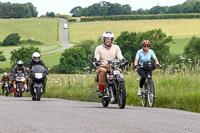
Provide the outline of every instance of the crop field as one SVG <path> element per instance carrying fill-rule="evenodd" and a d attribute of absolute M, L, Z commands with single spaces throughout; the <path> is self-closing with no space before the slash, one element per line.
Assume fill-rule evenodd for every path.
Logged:
<path fill-rule="evenodd" d="M 171 51 L 175 53 L 182 53 L 183 51 L 183 47 L 190 41 L 188 41 L 190 37 L 195 36 L 200 36 L 200 19 L 170 19 L 168 20 L 145 20 L 115 21 L 106 21 L 88 22 L 84 22 L 70 23 L 69 29 L 70 37 L 71 38 L 69 38 L 71 42 L 80 42 L 81 40 L 85 40 L 90 39 L 97 40 L 98 37 L 102 36 L 103 32 L 110 30 L 114 33 L 115 37 L 119 36 L 122 31 L 137 32 L 144 32 L 150 30 L 157 29 L 161 28 L 168 36 L 172 36 L 174 39 L 175 44 L 173 45 L 172 46 Z"/>

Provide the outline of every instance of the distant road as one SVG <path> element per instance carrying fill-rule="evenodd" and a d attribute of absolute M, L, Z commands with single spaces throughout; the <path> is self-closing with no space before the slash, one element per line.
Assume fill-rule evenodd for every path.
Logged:
<path fill-rule="evenodd" d="M 68 23 L 66 19 L 61 18 L 60 21 L 61 19 L 61 39 L 63 47 L 60 49 L 46 53 L 42 54 L 43 55 L 51 54 L 54 53 L 65 50 L 66 49 L 74 45 L 72 44 L 70 44 L 68 38 L 68 29 L 64 29 L 64 24 L 67 23 Z"/>
<path fill-rule="evenodd" d="M 200 133 L 200 113 L 195 113 L 171 109 L 153 108 L 147 108 L 130 106 L 126 106 L 125 109 L 118 109 L 118 105 L 111 105 L 107 108 L 102 107 L 101 103 L 82 102 L 59 99 L 45 98 L 41 98 L 41 101 L 32 101 L 30 97 L 28 98 L 23 97 L 21 98 L 0 96 L 0 133 Z"/>

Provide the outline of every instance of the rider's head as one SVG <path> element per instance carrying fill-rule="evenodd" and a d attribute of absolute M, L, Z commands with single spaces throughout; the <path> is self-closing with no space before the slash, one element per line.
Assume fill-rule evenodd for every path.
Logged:
<path fill-rule="evenodd" d="M 32 55 L 32 59 L 36 62 L 39 62 L 40 58 L 40 54 L 38 52 L 34 52 Z"/>
<path fill-rule="evenodd" d="M 142 40 L 142 45 L 144 46 L 148 46 L 148 48 L 151 44 L 152 43 L 148 40 L 144 40 L 143 42 Z"/>
<path fill-rule="evenodd" d="M 22 67 L 23 65 L 23 61 L 19 60 L 17 63 L 18 68 L 19 67 Z"/>
<path fill-rule="evenodd" d="M 7 71 L 6 73 L 5 71 L 3 75 L 6 77 L 7 77 L 8 73 L 7 75 Z"/>
<path fill-rule="evenodd" d="M 108 31 L 107 31 L 103 33 L 103 40 L 104 44 L 108 46 L 112 44 L 110 43 L 112 43 L 114 38 L 114 34 L 112 32 Z"/>
<path fill-rule="evenodd" d="M 151 42 L 149 40 L 145 40 L 143 41 L 142 42 L 143 50 L 146 51 L 148 51 L 149 46 L 150 48 Z"/>

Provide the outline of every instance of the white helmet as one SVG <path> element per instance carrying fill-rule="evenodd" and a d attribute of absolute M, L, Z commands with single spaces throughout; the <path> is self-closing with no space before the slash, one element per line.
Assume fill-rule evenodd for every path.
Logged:
<path fill-rule="evenodd" d="M 7 72 L 4 72 L 4 76 L 7 75 Z"/>
<path fill-rule="evenodd" d="M 110 38 L 111 39 L 111 43 L 112 43 L 114 38 L 114 34 L 112 32 L 108 31 L 107 31 L 103 33 L 103 42 L 105 43 L 106 38 Z"/>
<path fill-rule="evenodd" d="M 19 60 L 17 63 L 18 68 L 19 67 L 22 67 L 23 65 L 23 61 Z"/>
<path fill-rule="evenodd" d="M 40 58 L 40 55 L 38 52 L 34 52 L 32 55 L 32 59 L 36 62 L 39 62 Z M 37 59 L 34 59 L 38 57 L 39 59 L 35 60 Z"/>

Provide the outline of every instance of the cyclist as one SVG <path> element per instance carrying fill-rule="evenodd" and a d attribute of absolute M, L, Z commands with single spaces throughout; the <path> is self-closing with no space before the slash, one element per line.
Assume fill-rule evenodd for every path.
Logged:
<path fill-rule="evenodd" d="M 9 94 L 11 92 L 11 88 L 10 84 L 11 80 L 10 76 L 6 73 L 8 72 L 4 72 L 3 76 L 0 82 L 2 83 L 3 81 L 2 89 L 2 93 L 4 93 L 4 90 L 5 82 L 8 82 L 9 90 Z"/>
<path fill-rule="evenodd" d="M 100 94 L 99 92 L 99 98 L 103 97 L 104 95 L 104 87 L 106 84 L 106 77 L 107 71 L 110 71 L 111 69 L 108 65 L 107 59 L 108 60 L 119 59 L 123 61 L 124 62 L 128 63 L 128 60 L 127 60 L 122 56 L 121 51 L 118 45 L 116 45 L 112 44 L 114 38 L 114 34 L 112 32 L 108 31 L 107 31 L 103 33 L 103 40 L 104 44 L 97 46 L 95 50 L 95 54 L 96 62 L 95 61 L 96 69 L 96 73 L 98 76 L 98 82 Z M 115 99 L 114 97 L 112 100 L 111 98 L 111 102 L 116 100 Z M 122 72 L 122 70 L 119 71 Z"/>
<path fill-rule="evenodd" d="M 153 58 L 156 64 L 156 67 L 159 67 L 160 66 L 159 63 L 158 59 L 157 59 L 155 54 L 153 50 L 149 49 L 149 48 L 151 44 L 152 43 L 148 40 L 146 40 L 142 41 L 142 43 L 143 49 L 138 50 L 136 55 L 134 64 L 140 77 L 141 77 L 139 86 L 138 90 L 138 94 L 139 96 L 142 95 L 142 89 L 145 82 L 146 76 L 144 69 L 141 67 L 139 66 L 143 66 L 143 63 L 147 61 L 148 61 L 152 60 L 150 59 Z M 152 76 L 152 71 L 151 74 Z"/>

